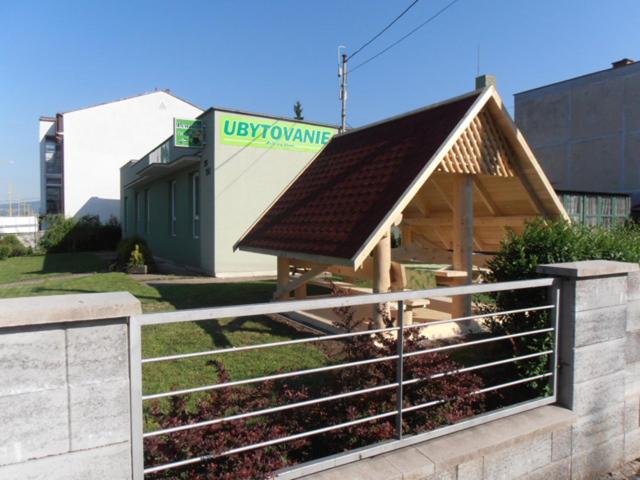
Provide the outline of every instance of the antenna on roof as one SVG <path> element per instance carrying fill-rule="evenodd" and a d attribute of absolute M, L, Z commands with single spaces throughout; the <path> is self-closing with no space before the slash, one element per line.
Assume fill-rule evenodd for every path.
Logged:
<path fill-rule="evenodd" d="M 340 133 L 344 133 L 346 130 L 346 112 L 347 90 L 347 65 L 348 57 L 346 53 L 346 46 L 338 46 L 339 65 L 338 72 L 338 76 L 340 80 L 340 90 L 339 97 L 341 101 L 341 124 Z"/>

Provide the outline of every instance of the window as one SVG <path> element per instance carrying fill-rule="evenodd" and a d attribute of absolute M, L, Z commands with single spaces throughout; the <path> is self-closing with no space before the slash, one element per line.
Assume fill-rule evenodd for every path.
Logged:
<path fill-rule="evenodd" d="M 176 181 L 174 180 L 170 182 L 170 232 L 171 236 L 176 236 L 176 226 L 177 222 L 176 209 Z"/>
<path fill-rule="evenodd" d="M 629 218 L 630 212 L 630 197 L 622 195 L 607 195 L 587 193 L 562 193 L 563 204 L 567 212 L 573 221 L 591 226 L 600 225 L 598 226 L 610 227 L 618 224 L 622 224 Z"/>
<path fill-rule="evenodd" d="M 200 228 L 200 185 L 199 174 L 195 173 L 192 177 L 192 234 L 195 239 L 199 238 Z"/>
<path fill-rule="evenodd" d="M 45 153 L 45 157 L 46 173 L 51 174 L 61 174 L 62 172 L 60 158 L 57 148 L 55 138 L 46 138 L 44 146 Z"/>
<path fill-rule="evenodd" d="M 62 191 L 60 186 L 46 186 L 46 214 L 58 214 L 62 213 Z"/>
<path fill-rule="evenodd" d="M 145 197 L 144 201 L 145 207 L 145 233 L 148 234 L 150 233 L 151 220 L 151 216 L 150 211 L 151 213 L 150 204 L 150 198 L 149 191 L 147 188 L 144 192 L 144 197 Z"/>

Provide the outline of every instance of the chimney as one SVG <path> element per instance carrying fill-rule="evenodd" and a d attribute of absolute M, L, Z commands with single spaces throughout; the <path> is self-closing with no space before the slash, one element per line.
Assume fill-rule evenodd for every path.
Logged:
<path fill-rule="evenodd" d="M 613 62 L 612 63 L 612 68 L 614 69 L 626 66 L 635 63 L 635 61 L 631 59 L 627 58 L 623 58 L 623 59 Z"/>
<path fill-rule="evenodd" d="M 475 78 L 475 88 L 478 89 L 482 89 L 491 85 L 495 87 L 493 88 L 497 87 L 496 77 L 493 75 L 482 75 Z"/>

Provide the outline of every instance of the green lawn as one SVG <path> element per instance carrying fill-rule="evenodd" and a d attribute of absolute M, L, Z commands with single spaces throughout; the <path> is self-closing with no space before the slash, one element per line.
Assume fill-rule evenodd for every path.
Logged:
<path fill-rule="evenodd" d="M 47 279 L 53 272 L 44 270 L 42 257 L 10 258 L 13 275 L 29 275 L 30 279 L 43 278 L 44 282 L 0 287 L 0 298 L 99 292 L 128 291 L 140 300 L 144 312 L 155 312 L 191 308 L 265 302 L 270 300 L 275 288 L 274 281 L 254 281 L 238 283 L 179 284 L 171 283 L 144 284 L 121 272 L 99 273 L 75 278 Z M 286 325 L 263 316 L 248 317 L 143 327 L 143 357 L 152 357 L 300 338 L 306 334 Z M 327 359 L 323 351 L 310 343 L 278 348 L 217 355 L 214 359 L 222 361 L 233 379 L 238 379 L 264 375 L 277 371 L 310 368 L 325 364 Z M 150 393 L 217 383 L 216 369 L 207 363 L 215 357 L 208 356 L 186 360 L 146 364 L 143 369 L 144 393 Z M 58 273 L 93 271 L 97 257 L 89 254 L 69 254 L 56 257 Z M 6 277 L 4 270 L 6 260 L 0 263 L 0 272 Z"/>
<path fill-rule="evenodd" d="M 57 275 L 64 275 L 68 274 L 105 271 L 107 267 L 104 261 L 94 254 L 88 253 L 77 253 L 71 254 L 63 253 L 61 254 L 54 254 L 24 257 L 14 257 L 0 261 L 0 284 L 4 284 L 26 280 L 35 280 Z"/>

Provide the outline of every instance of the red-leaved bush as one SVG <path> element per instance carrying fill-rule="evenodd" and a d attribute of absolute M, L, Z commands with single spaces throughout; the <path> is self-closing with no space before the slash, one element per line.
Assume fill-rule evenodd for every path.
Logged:
<path fill-rule="evenodd" d="M 145 465 L 150 466 L 207 455 L 218 455 L 233 449 L 396 410 L 396 387 L 336 400 L 322 402 L 248 419 L 221 422 L 198 428 L 145 439 Z M 169 408 L 162 411 L 156 406 L 149 412 L 162 429 L 230 416 L 236 414 L 394 383 L 396 379 L 396 359 L 376 363 L 338 369 L 315 375 L 307 375 L 293 381 L 269 381 L 249 387 L 223 388 L 211 391 L 199 401 L 193 412 L 187 409 L 185 399 L 174 397 Z M 219 457 L 177 469 L 156 473 L 154 479 L 262 479 L 272 477 L 275 471 L 286 466 L 394 438 L 396 417 L 390 416 L 374 421 L 370 421 L 297 440 Z M 457 422 L 483 411 L 483 395 L 473 393 L 482 387 L 480 377 L 471 373 L 457 373 L 460 366 L 443 353 L 431 353 L 406 357 L 404 363 L 404 380 L 422 379 L 404 387 L 403 404 L 404 408 L 433 402 L 430 406 L 403 414 L 403 432 L 410 433 L 426 431 Z M 335 357 L 342 363 L 396 355 L 396 336 L 374 334 L 356 336 L 345 341 Z M 405 332 L 404 353 L 426 349 L 425 339 L 419 336 L 419 329 L 410 329 Z M 348 331 L 357 330 L 350 308 L 337 311 L 342 319 L 339 326 Z M 212 362 L 212 368 L 217 368 L 220 383 L 230 381 L 223 365 Z"/>

